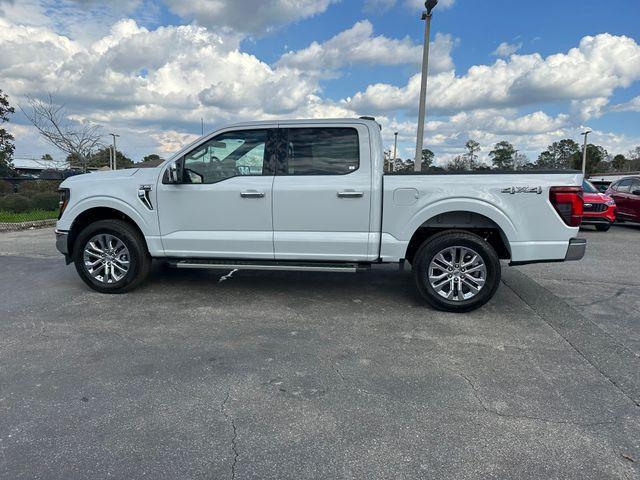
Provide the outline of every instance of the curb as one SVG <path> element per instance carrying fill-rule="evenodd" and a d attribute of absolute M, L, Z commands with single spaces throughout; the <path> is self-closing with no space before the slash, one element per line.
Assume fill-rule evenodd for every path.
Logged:
<path fill-rule="evenodd" d="M 49 219 L 47 220 L 43 220 L 33 221 L 14 223 L 4 223 L 0 222 L 0 232 L 8 232 L 26 230 L 38 228 L 44 228 L 56 225 L 57 220 L 53 219 Z"/>

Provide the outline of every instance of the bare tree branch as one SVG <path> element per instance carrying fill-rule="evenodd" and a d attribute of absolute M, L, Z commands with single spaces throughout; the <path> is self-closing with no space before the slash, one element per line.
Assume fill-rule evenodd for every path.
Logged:
<path fill-rule="evenodd" d="M 28 96 L 27 100 L 30 108 L 26 109 L 20 107 L 23 113 L 34 126 L 47 142 L 65 153 L 84 170 L 94 152 L 103 146 L 102 139 L 101 126 L 84 122 L 70 121 L 63 105 L 56 104 L 52 95 L 48 94 L 45 98 L 37 98 Z"/>

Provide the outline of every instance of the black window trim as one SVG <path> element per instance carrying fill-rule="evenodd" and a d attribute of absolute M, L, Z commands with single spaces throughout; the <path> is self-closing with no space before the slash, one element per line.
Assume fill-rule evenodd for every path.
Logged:
<path fill-rule="evenodd" d="M 350 175 L 359 171 L 362 164 L 361 157 L 360 133 L 357 127 L 351 126 L 317 125 L 309 124 L 311 125 L 298 125 L 279 126 L 276 153 L 282 151 L 280 147 L 282 143 L 286 142 L 288 138 L 288 134 L 290 130 L 330 129 L 351 130 L 355 131 L 356 135 L 358 152 L 357 163 L 357 168 L 351 171 L 343 173 L 336 173 L 317 175 L 319 174 L 288 174 L 288 152 L 285 151 L 283 159 L 278 158 L 275 170 L 275 176 L 288 177 L 322 177 L 343 176 Z"/>

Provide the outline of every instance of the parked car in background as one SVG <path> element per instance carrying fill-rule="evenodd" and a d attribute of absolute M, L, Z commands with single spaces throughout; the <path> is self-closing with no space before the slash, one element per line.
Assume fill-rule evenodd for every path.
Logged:
<path fill-rule="evenodd" d="M 607 189 L 606 193 L 613 198 L 616 204 L 616 219 L 619 221 L 625 221 L 640 222 L 640 176 L 633 176 L 624 178 L 615 182 Z"/>
<path fill-rule="evenodd" d="M 598 231 L 608 231 L 613 223 L 616 219 L 616 204 L 614 200 L 611 196 L 602 193 L 592 184 L 588 180 L 583 180 L 583 191 L 584 205 L 582 225 L 594 225 Z"/>

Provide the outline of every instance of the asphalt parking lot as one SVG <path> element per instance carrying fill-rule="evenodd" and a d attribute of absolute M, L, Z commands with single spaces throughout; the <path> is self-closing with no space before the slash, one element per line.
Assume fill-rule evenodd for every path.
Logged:
<path fill-rule="evenodd" d="M 90 291 L 56 252 L 51 229 L 0 234 L 0 479 L 150 478 L 154 479 L 455 478 L 640 479 L 640 227 L 616 226 L 609 233 L 582 232 L 591 242 L 584 262 L 509 268 L 493 302 L 466 316 L 441 313 L 424 306 L 415 292 L 410 275 L 387 267 L 356 275 L 332 274 L 241 272 L 220 283 L 223 271 L 172 271 L 157 266 L 150 281 L 134 293 L 108 297 Z"/>

